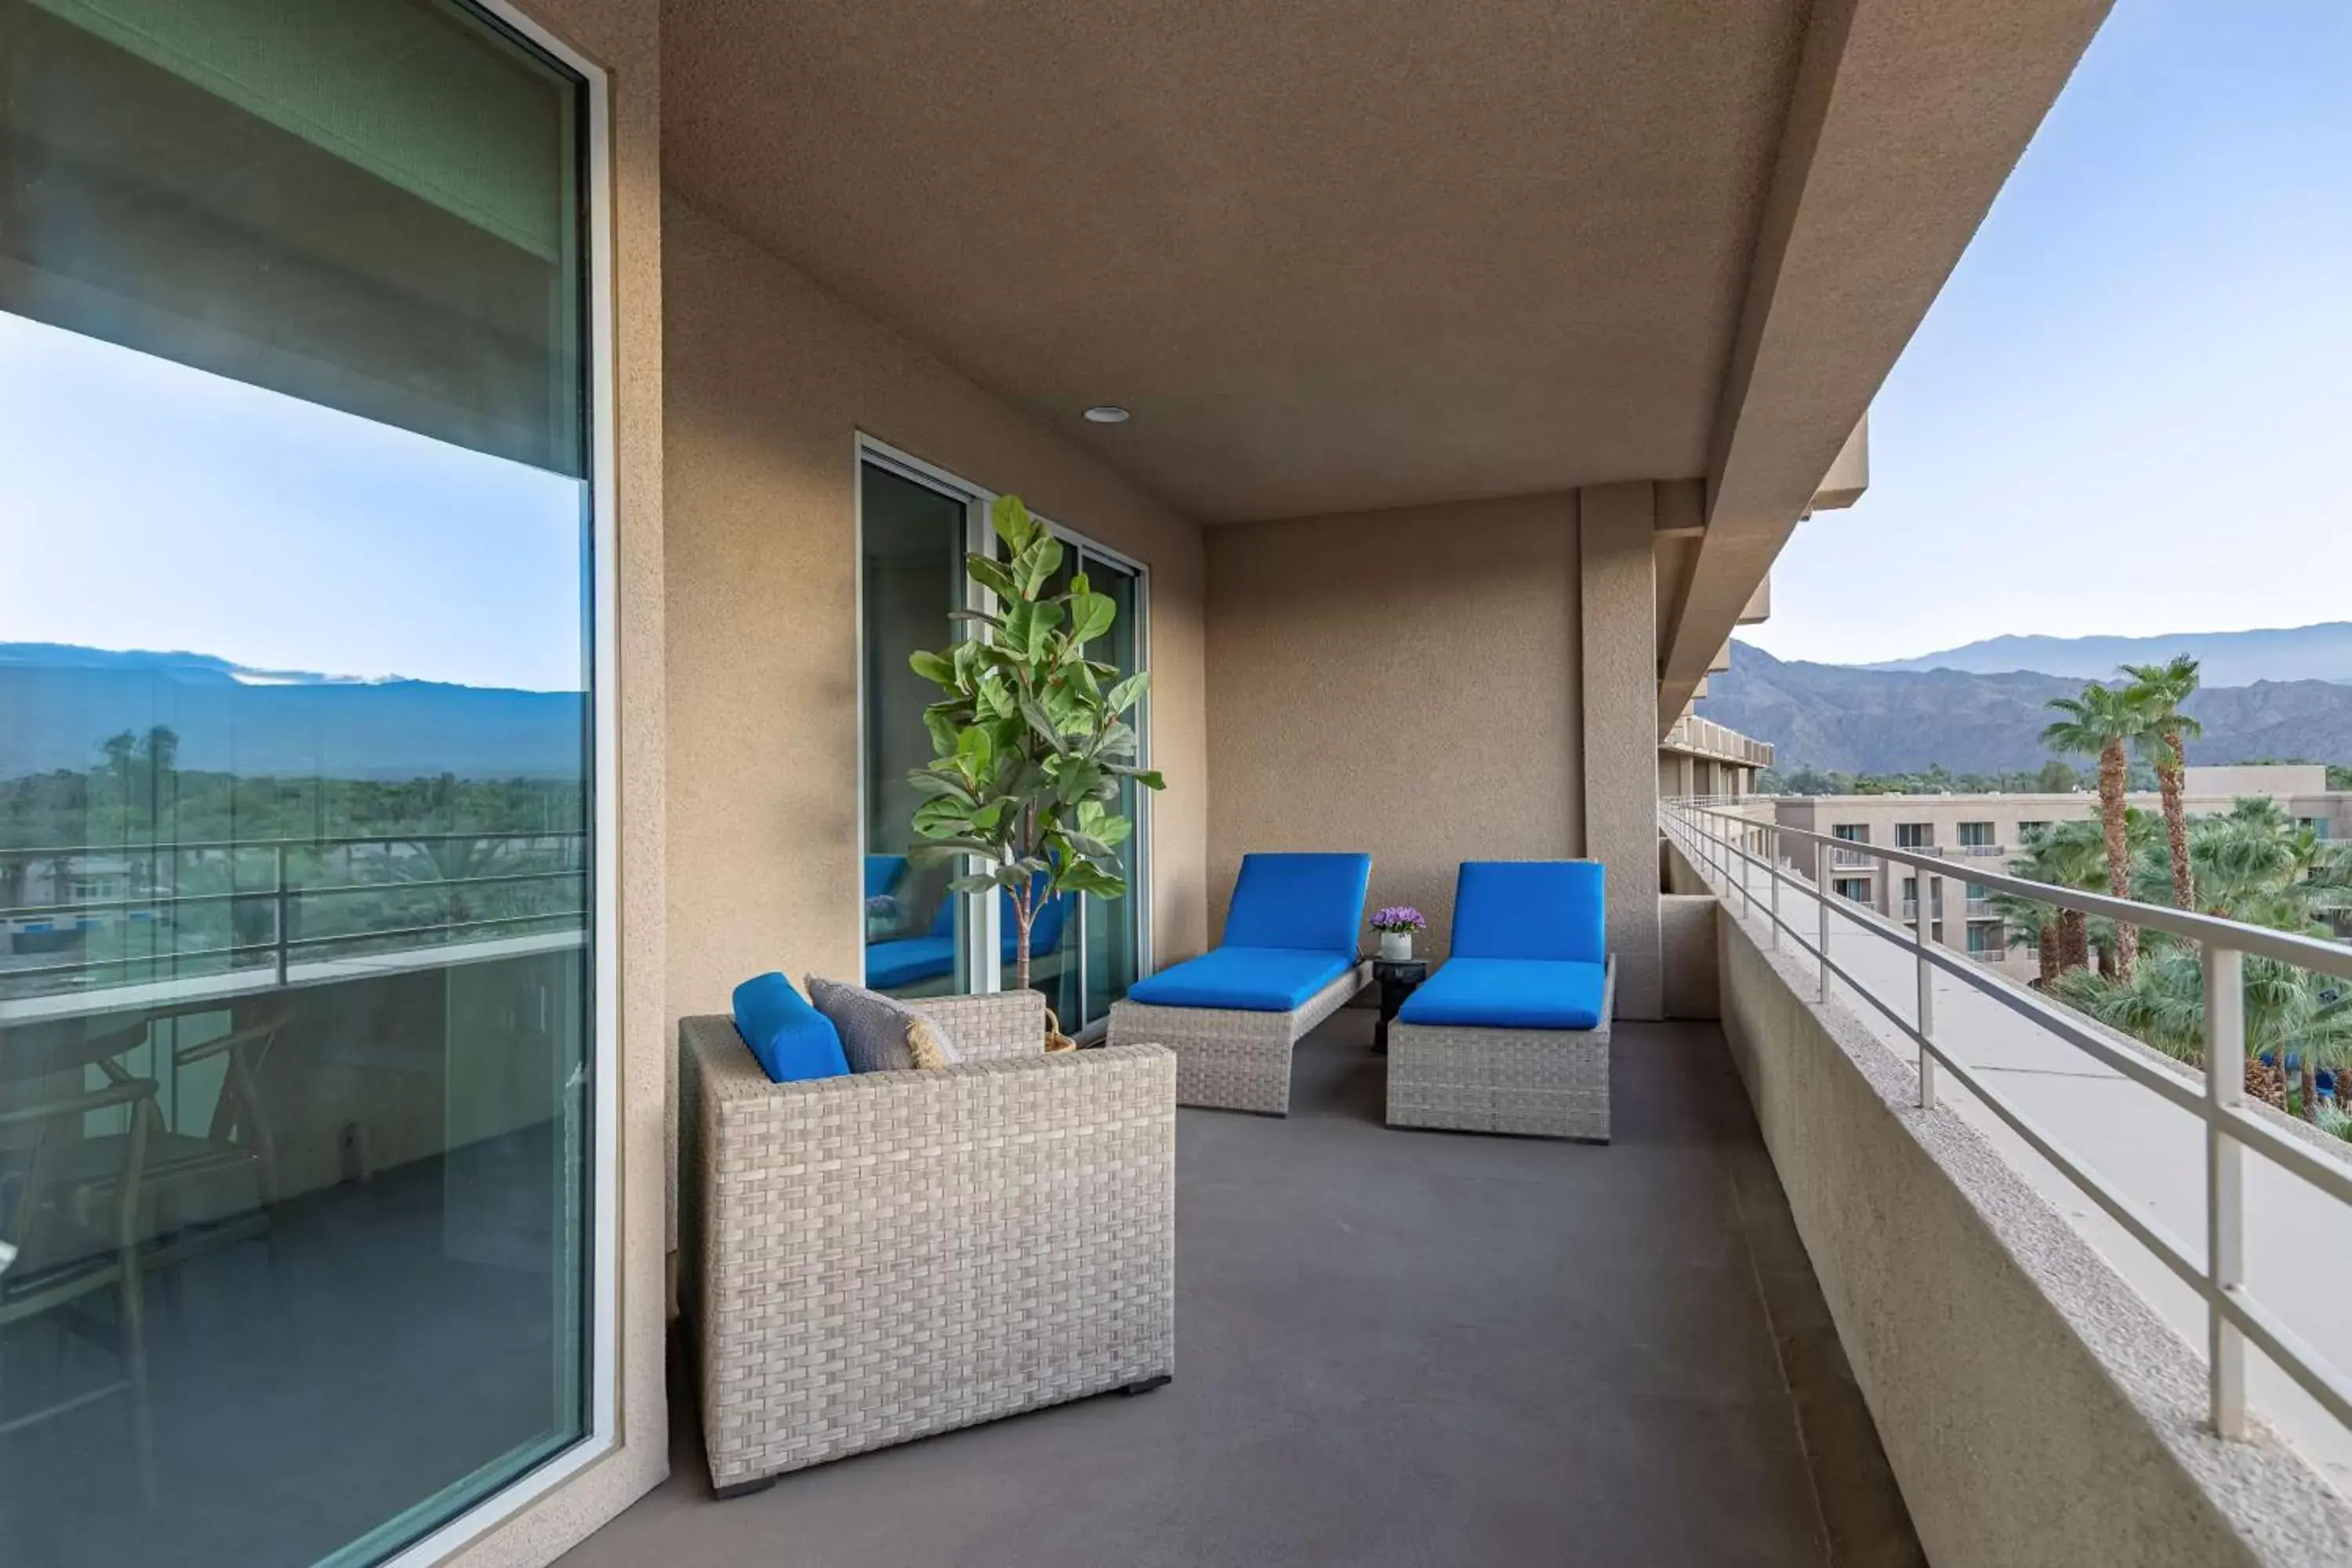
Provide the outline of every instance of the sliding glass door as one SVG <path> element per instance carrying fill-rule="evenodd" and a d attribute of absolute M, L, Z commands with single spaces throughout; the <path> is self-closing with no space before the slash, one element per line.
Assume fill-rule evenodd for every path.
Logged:
<path fill-rule="evenodd" d="M 945 888 L 955 868 L 911 864 L 912 815 L 919 801 L 906 776 L 933 757 L 923 711 L 939 692 L 908 668 L 911 653 L 940 650 L 974 633 L 972 622 L 954 620 L 955 611 L 982 607 L 962 568 L 966 552 L 1001 549 L 987 531 L 985 492 L 870 442 L 860 459 L 863 908 L 866 984 L 903 998 L 954 994 L 1011 984 L 1017 954 L 1011 900 L 950 896 Z M 1123 899 L 1067 896 L 1046 902 L 1032 925 L 1031 985 L 1045 993 L 1066 1032 L 1098 1033 L 1110 1006 L 1139 975 L 1146 942 L 1147 831 L 1137 813 L 1150 807 L 1131 782 L 1123 782 L 1118 809 L 1137 822 L 1137 830 L 1119 848 L 1129 892 Z M 1141 567 L 1058 528 L 1066 552 L 1051 591 L 1063 593 L 1080 571 L 1118 605 L 1114 626 L 1091 650 L 1124 676 L 1149 667 L 1147 581 Z M 1148 747 L 1149 710 L 1132 716 Z"/>
<path fill-rule="evenodd" d="M 588 77 L 485 9 L 436 0 L 0 0 L 0 1560 L 75 1568 L 378 1563 L 595 1435 L 605 1370 L 596 1363 L 602 901 L 596 609 L 602 600 L 589 169 L 595 98 Z"/>
<path fill-rule="evenodd" d="M 1069 907 L 1050 911 L 1051 949 L 1033 941 L 1033 984 L 1046 994 L 1066 1031 L 1077 1036 L 1107 1025 L 1109 1007 L 1138 979 L 1145 920 L 1143 864 L 1148 836 L 1138 815 L 1141 793 L 1130 780 L 1122 780 L 1117 810 L 1136 823 L 1136 830 L 1118 847 L 1128 891 L 1115 900 L 1088 894 L 1061 900 Z M 1075 574 L 1084 572 L 1094 590 L 1113 598 L 1118 616 L 1109 633 L 1091 648 L 1094 657 L 1115 667 L 1120 679 L 1146 668 L 1144 576 L 1139 568 L 1076 536 L 1061 532 L 1068 552 L 1055 583 L 1056 591 L 1065 591 Z M 1150 730 L 1148 710 L 1130 717 L 1148 748 Z"/>
<path fill-rule="evenodd" d="M 940 691 L 908 667 L 911 654 L 945 648 L 969 633 L 952 614 L 965 604 L 964 557 L 973 524 L 974 496 L 902 464 L 873 455 L 861 461 L 859 504 L 861 612 L 863 905 L 865 984 L 893 995 L 908 998 L 967 993 L 986 977 L 976 952 L 980 901 L 949 892 L 955 864 L 914 862 L 913 815 L 921 799 L 908 783 L 908 773 L 930 763 L 934 752 L 923 713 Z"/>

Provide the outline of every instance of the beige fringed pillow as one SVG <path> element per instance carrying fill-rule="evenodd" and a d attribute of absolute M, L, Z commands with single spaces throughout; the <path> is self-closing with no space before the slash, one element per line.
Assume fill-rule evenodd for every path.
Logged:
<path fill-rule="evenodd" d="M 852 1073 L 940 1068 L 958 1063 L 962 1058 L 949 1032 L 906 1003 L 872 990 L 811 975 L 805 980 L 810 1003 L 835 1026 Z"/>

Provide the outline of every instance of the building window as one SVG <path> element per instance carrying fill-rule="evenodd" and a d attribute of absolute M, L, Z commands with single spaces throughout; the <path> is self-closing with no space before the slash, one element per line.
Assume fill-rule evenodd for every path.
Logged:
<path fill-rule="evenodd" d="M 1999 928 L 1989 924 L 1974 923 L 1968 926 L 1966 931 L 1966 952 L 1974 956 L 1986 956 L 1999 951 Z"/>
<path fill-rule="evenodd" d="M 2020 821 L 2017 830 L 2018 841 L 2021 844 L 2033 836 L 2045 832 L 2052 826 L 2052 823 L 2046 820 Z"/>
<path fill-rule="evenodd" d="M 1958 827 L 1958 843 L 1962 847 L 1990 848 L 1995 845 L 1994 823 L 1988 821 L 1960 823 Z"/>
<path fill-rule="evenodd" d="M 1905 823 L 1896 825 L 1896 847 L 1900 848 L 1917 849 L 1933 847 L 1934 841 L 1933 825 L 1928 823 Z"/>
<path fill-rule="evenodd" d="M 1861 846 L 1869 843 L 1869 832 L 1866 825 L 1843 824 L 1832 826 L 1832 837 L 1847 844 Z M 1861 848 L 1838 847 L 1832 851 L 1832 863 L 1841 866 L 1864 866 L 1872 863 L 1870 856 Z"/>
<path fill-rule="evenodd" d="M 63 1292 L 10 1296 L 0 1355 L 0 1529 L 19 1553 L 58 1563 L 380 1562 L 586 1440 L 610 1405 L 609 1321 L 593 1260 L 613 1243 L 597 1097 L 615 1080 L 597 959 L 609 929 L 608 705 L 611 497 L 598 490 L 602 312 L 592 306 L 602 203 L 589 182 L 600 88 L 520 28 L 452 0 L 246 0 L 233 7 L 159 0 L 0 0 L 0 413 L 10 637 L 54 647 L 13 668 L 0 716 L 0 798 L 39 802 L 0 825 L 0 1234 L 24 1245 L 9 1283 L 47 1276 Z M 68 1238 L 135 1190 L 148 1307 L 142 1321 Z M 32 1162 L 26 1133 L 75 1145 L 69 1163 Z"/>
<path fill-rule="evenodd" d="M 1832 889 L 1835 896 L 1858 903 L 1867 903 L 1870 894 L 1870 884 L 1866 879 L 1837 879 L 1832 881 Z"/>

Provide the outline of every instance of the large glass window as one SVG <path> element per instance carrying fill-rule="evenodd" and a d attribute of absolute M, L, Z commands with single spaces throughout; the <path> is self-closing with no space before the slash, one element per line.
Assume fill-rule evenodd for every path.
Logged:
<path fill-rule="evenodd" d="M 589 1434 L 593 1408 L 594 941 L 593 538 L 585 202 L 588 84 L 483 11 L 443 0 L 0 0 L 0 1558 L 57 1565 L 359 1563 L 386 1557 Z"/>

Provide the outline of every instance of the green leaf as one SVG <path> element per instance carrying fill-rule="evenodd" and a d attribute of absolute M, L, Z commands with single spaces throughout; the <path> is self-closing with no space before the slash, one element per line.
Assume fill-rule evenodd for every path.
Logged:
<path fill-rule="evenodd" d="M 1035 596 L 1059 568 L 1066 555 L 1061 543 L 1049 533 L 1040 531 L 1029 545 L 1019 552 L 1014 562 L 1014 574 L 1024 597 Z"/>
<path fill-rule="evenodd" d="M 1011 602 L 1023 597 L 1017 588 L 1013 575 L 1003 563 L 987 555 L 974 552 L 966 556 L 967 572 L 971 578 L 996 595 L 1001 601 Z"/>
<path fill-rule="evenodd" d="M 982 873 L 957 877 L 948 883 L 948 890 L 957 894 L 969 895 L 991 891 L 996 885 L 993 874 Z"/>
<path fill-rule="evenodd" d="M 1108 771 L 1116 775 L 1132 779 L 1141 787 L 1157 791 L 1166 789 L 1164 776 L 1157 770 L 1148 770 L 1116 763 L 1107 764 Z"/>
<path fill-rule="evenodd" d="M 1030 730 L 1052 745 L 1058 752 L 1064 750 L 1060 729 L 1053 717 L 1035 698 L 1023 698 L 1020 702 L 1020 710 Z"/>
<path fill-rule="evenodd" d="M 980 839 L 967 837 L 930 840 L 910 847 L 907 854 L 911 865 L 929 865 L 970 855 L 993 859 L 1000 847 Z"/>
<path fill-rule="evenodd" d="M 992 763 L 995 749 L 988 730 L 982 725 L 964 728 L 957 737 L 955 754 L 960 768 L 969 779 L 985 776 Z"/>
<path fill-rule="evenodd" d="M 956 774 L 934 769 L 912 770 L 908 775 L 908 784 L 919 795 L 927 798 L 945 798 L 956 801 L 969 809 L 978 805 L 978 799 Z"/>
<path fill-rule="evenodd" d="M 908 666 L 917 676 L 952 690 L 957 683 L 955 668 L 950 659 L 937 653 L 919 650 L 909 656 Z"/>
<path fill-rule="evenodd" d="M 1103 704 L 1111 717 L 1123 716 L 1149 689 L 1150 673 L 1147 669 L 1121 680 L 1112 688 Z"/>
<path fill-rule="evenodd" d="M 991 513 L 993 531 L 1016 555 L 1027 547 L 1036 531 L 1036 527 L 1026 508 L 1016 495 L 999 496 L 992 505 Z"/>
<path fill-rule="evenodd" d="M 1107 595 L 1088 593 L 1071 595 L 1071 626 L 1069 637 L 1074 644 L 1082 645 L 1108 630 L 1116 617 L 1117 603 Z"/>
<path fill-rule="evenodd" d="M 935 755 L 944 758 L 954 755 L 961 726 L 955 716 L 963 706 L 960 701 L 929 705 L 924 712 L 924 721 L 932 742 Z"/>

